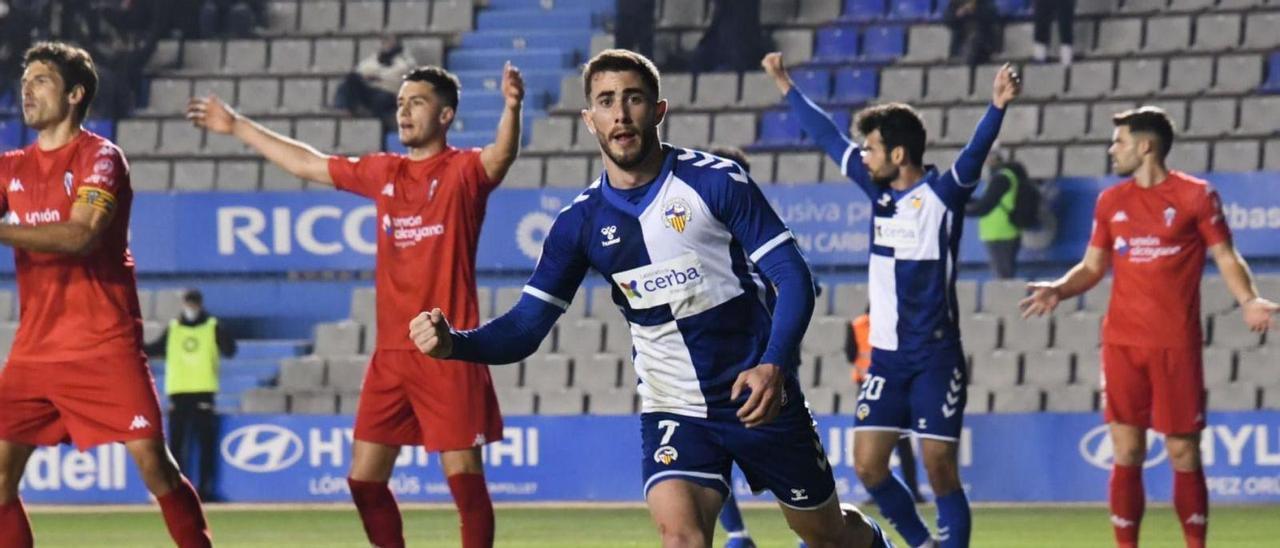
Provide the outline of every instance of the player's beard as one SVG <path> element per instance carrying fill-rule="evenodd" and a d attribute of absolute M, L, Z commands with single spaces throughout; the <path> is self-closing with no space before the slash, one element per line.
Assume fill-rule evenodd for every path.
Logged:
<path fill-rule="evenodd" d="M 883 170 L 871 174 L 872 181 L 879 187 L 888 187 L 892 182 L 898 178 L 899 174 L 899 168 L 896 166 L 891 166 Z"/>
<path fill-rule="evenodd" d="M 1112 164 L 1113 169 L 1116 174 L 1123 177 L 1128 177 L 1134 174 L 1139 166 L 1140 168 L 1140 163 L 1136 162 L 1130 165 L 1126 165 L 1119 161 L 1113 159 Z"/>
<path fill-rule="evenodd" d="M 641 163 L 653 150 L 657 145 L 658 139 L 656 126 L 639 132 L 640 140 L 640 146 L 637 152 L 630 154 L 625 152 L 615 153 L 612 147 L 611 139 L 607 136 L 598 136 L 601 148 L 614 164 L 625 170 L 632 169 Z"/>

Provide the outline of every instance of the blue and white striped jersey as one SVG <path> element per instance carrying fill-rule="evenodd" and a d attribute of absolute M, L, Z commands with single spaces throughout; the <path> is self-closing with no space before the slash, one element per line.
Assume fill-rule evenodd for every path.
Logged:
<path fill-rule="evenodd" d="M 566 310 L 589 267 L 600 273 L 613 288 L 612 297 L 629 324 L 643 412 L 666 412 L 706 418 L 709 410 L 737 408 L 728 399 L 737 374 L 761 363 L 770 335 L 775 292 L 753 263 L 781 246 L 792 244 L 792 235 L 745 172 L 736 163 L 699 151 L 675 148 L 664 144 L 665 161 L 661 172 L 637 204 L 609 185 L 605 173 L 560 212 L 545 240 L 542 255 L 524 291 L 529 295 Z M 792 349 L 779 365 L 792 371 L 798 362 L 798 351 Z"/>
<path fill-rule="evenodd" d="M 973 138 L 946 173 L 927 165 L 924 177 L 909 189 L 898 191 L 875 183 L 861 160 L 861 149 L 837 129 L 831 119 L 794 87 L 787 98 L 803 127 L 840 166 L 843 174 L 857 184 L 867 195 L 873 206 L 869 268 L 869 288 L 871 325 L 870 342 L 873 348 L 886 351 L 915 350 L 937 342 L 959 342 L 959 311 L 955 292 L 956 268 L 963 224 L 964 207 L 976 187 L 985 159 L 1000 129 L 1004 111 L 991 105 L 980 122 Z"/>

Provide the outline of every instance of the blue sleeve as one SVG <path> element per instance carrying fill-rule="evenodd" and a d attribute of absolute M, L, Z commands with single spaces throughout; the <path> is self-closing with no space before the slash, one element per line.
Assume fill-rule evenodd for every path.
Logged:
<path fill-rule="evenodd" d="M 477 329 L 454 333 L 454 351 L 450 358 L 491 364 L 512 363 L 532 354 L 562 313 L 568 309 L 590 266 L 579 244 L 581 227 L 585 225 L 577 210 L 567 208 L 557 217 L 544 241 L 542 252 L 534 271 L 523 290 L 521 299 L 513 309 Z"/>
<path fill-rule="evenodd" d="M 844 134 L 844 130 L 838 127 L 828 114 L 810 100 L 797 88 L 793 86 L 786 96 L 792 112 L 798 118 L 802 130 L 812 138 L 841 169 L 842 173 L 861 187 L 868 196 L 874 199 L 879 193 L 872 181 L 868 172 L 862 162 L 860 148 Z"/>
<path fill-rule="evenodd" d="M 756 263 L 777 289 L 778 295 L 773 314 L 771 332 L 762 362 L 774 364 L 794 372 L 799 365 L 796 360 L 801 341 L 806 331 L 815 306 L 815 287 L 810 269 L 794 242 L 789 242 L 764 255 Z"/>
<path fill-rule="evenodd" d="M 726 226 L 734 238 L 748 254 L 753 263 L 771 250 L 792 239 L 792 234 L 776 213 L 754 181 L 745 172 L 729 171 L 721 175 L 720 171 L 709 176 L 712 180 L 705 188 L 703 195 L 714 216 Z"/>
<path fill-rule="evenodd" d="M 988 155 L 1000 131 L 1005 111 L 991 104 L 979 123 L 972 138 L 962 151 L 949 171 L 937 178 L 933 189 L 951 209 L 961 209 L 976 188 Z"/>
<path fill-rule="evenodd" d="M 476 329 L 453 333 L 453 350 L 450 359 L 489 364 L 506 364 L 518 362 L 533 354 L 565 310 L 525 293 L 511 310 Z"/>

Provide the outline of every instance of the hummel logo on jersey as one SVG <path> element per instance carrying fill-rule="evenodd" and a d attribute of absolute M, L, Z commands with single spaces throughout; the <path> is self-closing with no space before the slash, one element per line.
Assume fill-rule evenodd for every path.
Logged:
<path fill-rule="evenodd" d="M 131 431 L 149 428 L 151 424 L 144 416 L 140 415 L 135 415 L 132 420 L 129 429 Z"/>
<path fill-rule="evenodd" d="M 1204 514 L 1194 513 L 1186 519 L 1184 523 L 1191 525 L 1207 525 L 1207 518 Z"/>
<path fill-rule="evenodd" d="M 1110 520 L 1115 527 L 1122 528 L 1130 528 L 1135 526 L 1136 524 L 1134 521 L 1123 518 L 1114 514 L 1110 516 Z"/>
<path fill-rule="evenodd" d="M 22 183 L 19 179 L 15 178 L 9 182 L 8 188 L 8 192 L 20 192 L 25 190 Z"/>
<path fill-rule="evenodd" d="M 620 243 L 621 239 L 616 236 L 617 229 L 617 225 L 610 225 L 600 229 L 600 231 L 604 239 L 600 244 L 604 247 L 608 247 Z"/>
<path fill-rule="evenodd" d="M 1122 210 L 1115 213 L 1111 219 L 1111 222 L 1121 222 L 1128 221 L 1128 218 L 1126 212 Z"/>
<path fill-rule="evenodd" d="M 881 195 L 881 198 L 877 202 L 880 206 L 884 207 L 888 206 L 892 199 L 891 195 L 887 193 Z"/>
<path fill-rule="evenodd" d="M 381 193 L 383 196 L 394 197 L 394 187 L 392 183 L 388 182 L 383 186 Z"/>
<path fill-rule="evenodd" d="M 791 501 L 801 501 L 806 500 L 809 498 L 806 493 L 806 489 L 797 489 L 793 488 L 789 490 L 792 492 Z"/>

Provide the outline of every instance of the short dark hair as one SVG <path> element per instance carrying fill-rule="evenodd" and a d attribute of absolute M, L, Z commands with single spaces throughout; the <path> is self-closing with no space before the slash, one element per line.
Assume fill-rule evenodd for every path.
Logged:
<path fill-rule="evenodd" d="M 584 65 L 582 73 L 584 95 L 590 102 L 591 96 L 591 81 L 595 74 L 602 72 L 619 72 L 632 71 L 638 73 L 646 86 L 649 87 L 655 101 L 660 98 L 660 76 L 659 71 L 652 61 L 643 55 L 629 50 L 621 49 L 606 49 L 592 58 Z"/>
<path fill-rule="evenodd" d="M 75 110 L 76 122 L 82 121 L 87 117 L 90 106 L 96 95 L 99 80 L 93 59 L 85 49 L 61 42 L 42 41 L 34 44 L 25 52 L 23 67 L 27 67 L 36 62 L 47 62 L 56 68 L 65 85 L 65 92 L 70 93 L 77 85 L 84 89 L 84 98 Z"/>
<path fill-rule="evenodd" d="M 1173 120 L 1165 110 L 1159 107 L 1151 106 L 1144 106 L 1128 110 L 1113 115 L 1113 122 L 1116 127 L 1127 126 L 1131 133 L 1147 133 L 1155 136 L 1158 142 L 1157 149 L 1162 160 L 1166 158 L 1172 146 L 1174 138 Z"/>
<path fill-rule="evenodd" d="M 203 297 L 201 292 L 197 289 L 187 289 L 183 296 L 183 303 L 194 304 L 199 306 L 203 306 Z"/>
<path fill-rule="evenodd" d="M 435 93 L 444 105 L 457 110 L 461 86 L 459 79 L 453 74 L 438 66 L 421 66 L 411 71 L 404 77 L 404 81 L 421 82 L 432 84 Z"/>
<path fill-rule="evenodd" d="M 734 161 L 740 165 L 747 172 L 751 172 L 750 164 L 743 150 L 737 147 L 729 146 L 718 146 L 712 148 L 709 152 L 714 155 Z"/>
<path fill-rule="evenodd" d="M 920 116 L 912 107 L 903 103 L 893 102 L 866 108 L 858 113 L 855 119 L 855 125 L 859 133 L 866 136 L 878 129 L 888 154 L 898 147 L 904 147 L 908 159 L 912 165 L 923 166 L 923 158 L 927 136 L 926 129 Z"/>

